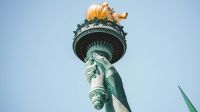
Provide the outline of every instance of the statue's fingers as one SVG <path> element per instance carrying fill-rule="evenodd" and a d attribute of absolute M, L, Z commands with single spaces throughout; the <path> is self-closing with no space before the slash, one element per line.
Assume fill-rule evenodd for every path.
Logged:
<path fill-rule="evenodd" d="M 101 56 L 96 53 L 94 53 L 93 56 L 94 60 L 101 64 L 106 68 L 109 66 L 111 66 L 111 64 L 105 57 Z"/>
<path fill-rule="evenodd" d="M 91 78 L 95 73 L 94 71 L 91 71 L 86 73 L 87 78 Z"/>
<path fill-rule="evenodd" d="M 92 65 L 90 65 L 86 66 L 86 74 L 91 71 L 95 71 L 96 69 L 96 65 L 94 64 Z"/>
<path fill-rule="evenodd" d="M 106 59 L 103 59 L 104 57 L 97 54 L 98 53 L 93 53 L 93 56 L 94 60 L 95 60 L 100 63 L 103 64 L 102 62 L 99 62 Z"/>
<path fill-rule="evenodd" d="M 94 60 L 93 58 L 89 58 L 89 59 L 86 63 L 85 65 L 88 66 L 93 64 Z"/>

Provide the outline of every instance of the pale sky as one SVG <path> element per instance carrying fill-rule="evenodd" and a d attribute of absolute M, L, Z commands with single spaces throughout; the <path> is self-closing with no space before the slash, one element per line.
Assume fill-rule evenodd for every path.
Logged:
<path fill-rule="evenodd" d="M 1 0 L 0 3 L 0 93 L 0 112 L 104 112 L 104 109 L 99 111 L 95 110 L 89 98 L 89 92 L 90 86 L 87 81 L 85 75 L 85 64 L 77 58 L 72 49 L 73 37 L 73 32 L 76 28 L 76 25 L 84 20 L 86 10 L 90 5 L 104 2 L 100 0 L 9 0 Z M 116 12 L 121 12 L 128 11 L 128 19 L 121 22 L 128 34 L 126 38 L 127 40 L 127 52 L 121 60 L 114 64 L 122 78 L 129 104 L 133 112 L 189 112 L 178 88 L 179 84 L 197 109 L 200 111 L 200 14 L 200 0 L 108 0 L 107 2 L 114 8 Z"/>

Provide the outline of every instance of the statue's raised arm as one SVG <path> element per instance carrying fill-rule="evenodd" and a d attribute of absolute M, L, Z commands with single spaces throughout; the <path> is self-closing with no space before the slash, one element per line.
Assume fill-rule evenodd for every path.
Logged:
<path fill-rule="evenodd" d="M 103 86 L 104 86 L 107 93 L 108 93 L 108 97 L 105 102 L 105 106 L 106 112 L 131 112 L 130 108 L 127 101 L 123 86 L 122 81 L 120 76 L 114 67 L 105 57 L 101 56 L 96 53 L 94 53 L 93 56 L 94 57 L 88 60 L 90 61 L 86 62 L 86 69 L 87 67 L 86 73 L 87 77 L 89 77 L 96 74 L 95 73 L 95 72 L 100 71 L 100 74 L 104 74 L 104 76 L 95 76 L 98 77 L 103 77 L 98 79 L 98 82 L 104 82 Z M 104 80 L 105 81 L 100 81 L 100 80 Z M 104 73 L 101 72 L 105 71 L 104 72 Z"/>

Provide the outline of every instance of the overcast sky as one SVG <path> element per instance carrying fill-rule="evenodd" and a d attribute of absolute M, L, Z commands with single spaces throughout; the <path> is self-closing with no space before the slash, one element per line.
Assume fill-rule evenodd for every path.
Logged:
<path fill-rule="evenodd" d="M 0 112 L 104 112 L 104 109 L 99 111 L 95 110 L 88 96 L 90 87 L 85 76 L 85 65 L 77 58 L 72 49 L 73 37 L 73 32 L 76 28 L 76 25 L 84 20 L 86 10 L 90 5 L 103 2 L 102 0 L 9 0 L 1 0 L 0 3 Z M 120 74 L 122 78 L 129 104 L 133 112 L 188 112 L 188 109 L 177 86 L 180 85 L 194 105 L 200 112 L 200 18 L 200 0 L 109 0 L 108 3 L 114 8 L 116 12 L 121 12 L 128 11 L 128 19 L 121 22 L 128 34 L 126 38 L 127 40 L 127 51 L 123 58 L 114 65 Z"/>

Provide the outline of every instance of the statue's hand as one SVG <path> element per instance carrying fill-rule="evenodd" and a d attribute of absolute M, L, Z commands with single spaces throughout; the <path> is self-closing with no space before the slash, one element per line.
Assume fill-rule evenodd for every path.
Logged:
<path fill-rule="evenodd" d="M 104 57 L 99 55 L 96 53 L 94 53 L 93 56 L 94 60 L 103 66 L 105 70 L 107 70 L 113 67 L 111 63 Z"/>
<path fill-rule="evenodd" d="M 90 78 L 94 76 L 96 72 L 104 70 L 103 71 L 105 72 L 106 76 L 110 76 L 113 75 L 114 72 L 116 72 L 115 68 L 113 66 L 105 57 L 101 56 L 96 53 L 94 53 L 92 58 L 91 59 L 90 57 L 86 63 L 86 75 L 88 79 L 88 82 Z"/>
<path fill-rule="evenodd" d="M 86 76 L 88 81 L 90 82 L 90 79 L 97 76 L 96 75 L 96 74 L 100 75 L 104 75 L 103 67 L 102 69 L 100 64 L 99 66 L 99 63 L 94 60 L 93 58 L 89 58 L 87 62 L 86 63 Z"/>
<path fill-rule="evenodd" d="M 105 70 L 106 77 L 112 75 L 113 75 L 114 71 L 115 73 L 116 71 L 114 67 L 105 57 L 101 56 L 96 53 L 94 53 L 93 56 L 94 61 L 98 63 L 97 64 L 102 66 L 104 68 L 101 68 Z"/>

